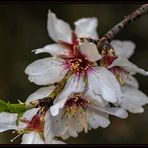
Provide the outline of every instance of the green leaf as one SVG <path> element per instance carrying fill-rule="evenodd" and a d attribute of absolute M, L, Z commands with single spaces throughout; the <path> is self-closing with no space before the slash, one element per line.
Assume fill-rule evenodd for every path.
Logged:
<path fill-rule="evenodd" d="M 6 103 L 6 102 L 0 99 L 0 112 L 4 112 L 17 113 L 22 113 L 26 111 L 26 109 L 25 104 L 21 102 L 22 103 L 16 104 L 11 104 L 10 102 Z"/>
<path fill-rule="evenodd" d="M 8 111 L 6 103 L 2 100 L 0 100 L 0 112 L 7 111 Z"/>
<path fill-rule="evenodd" d="M 19 113 L 17 117 L 16 124 L 18 127 L 20 119 L 22 117 L 23 113 Z"/>

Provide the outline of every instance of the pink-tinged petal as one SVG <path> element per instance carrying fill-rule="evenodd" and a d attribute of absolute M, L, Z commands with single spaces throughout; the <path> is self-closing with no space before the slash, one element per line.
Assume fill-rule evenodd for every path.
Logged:
<path fill-rule="evenodd" d="M 28 110 L 23 114 L 22 119 L 25 121 L 31 121 L 32 119 L 37 113 L 40 108 L 33 108 L 29 110 Z M 22 129 L 26 128 L 28 126 L 26 122 L 24 122 L 20 121 L 19 124 L 19 128 Z"/>
<path fill-rule="evenodd" d="M 98 39 L 97 28 L 98 22 L 97 18 L 93 17 L 91 18 L 84 18 L 80 19 L 75 22 L 74 23 L 75 27 L 75 31 L 77 35 L 79 38 L 82 37 L 86 37 L 94 39 L 98 40 L 96 39 Z"/>
<path fill-rule="evenodd" d="M 16 125 L 17 115 L 18 114 L 3 112 L 1 112 L 0 115 L 0 132 L 4 132 L 4 131 L 13 129 L 16 130 L 20 128 Z"/>
<path fill-rule="evenodd" d="M 125 58 L 120 58 L 122 57 L 115 59 L 113 62 L 108 68 L 111 68 L 115 66 L 120 66 L 121 67 L 126 71 L 132 74 L 139 73 L 144 75 L 148 75 L 148 71 L 147 73 L 146 71 L 142 69 L 137 67 L 137 66 L 130 62 Z"/>
<path fill-rule="evenodd" d="M 59 54 L 66 55 L 67 55 L 68 51 L 67 53 L 67 49 L 62 46 L 58 44 L 49 44 L 51 45 L 47 45 L 42 48 L 39 48 L 32 51 L 36 53 L 34 54 L 44 53 L 48 53 L 53 56 L 55 56 Z"/>
<path fill-rule="evenodd" d="M 70 27 L 69 24 L 60 19 L 57 18 L 56 15 L 49 10 L 48 12 L 48 16 L 47 27 L 49 35 L 53 40 L 57 42 L 58 41 L 62 41 L 70 43 L 72 42 L 72 36 L 71 38 L 72 33 L 70 32 L 72 32 Z"/>
<path fill-rule="evenodd" d="M 126 85 L 124 86 L 123 87 L 123 91 L 124 95 L 121 105 L 123 107 L 129 111 L 133 113 L 140 113 L 144 111 L 143 107 L 142 106 L 148 103 L 148 97 L 142 92 L 131 86 L 127 85 Z"/>
<path fill-rule="evenodd" d="M 121 98 L 122 94 L 121 90 L 120 85 L 114 75 L 109 71 L 106 68 L 102 67 L 97 67 L 93 69 L 95 70 L 88 73 L 88 83 L 89 87 L 91 87 L 95 94 L 100 95 L 104 98 L 102 99 L 104 99 L 109 102 L 114 103 L 120 98 Z"/>
<path fill-rule="evenodd" d="M 23 119 L 29 120 L 29 121 L 34 117 L 32 116 L 36 115 L 39 109 L 40 108 L 32 108 L 34 109 L 27 110 L 23 115 Z"/>
<path fill-rule="evenodd" d="M 34 62 L 27 66 L 26 70 L 25 68 L 25 73 L 30 76 L 27 78 L 32 82 L 33 82 L 38 85 L 45 85 L 57 82 L 59 81 L 66 75 L 67 71 L 62 65 L 62 61 L 60 59 L 56 58 L 43 58 L 45 59 L 41 59 Z"/>
<path fill-rule="evenodd" d="M 97 49 L 97 46 L 93 43 L 89 42 L 86 40 L 82 41 L 81 43 L 81 40 L 79 44 L 81 53 L 90 61 L 95 62 L 93 61 L 97 61 L 101 59 L 101 55 L 99 53 Z"/>
<path fill-rule="evenodd" d="M 21 144 L 45 144 L 44 140 L 42 139 L 38 132 L 28 132 L 30 133 L 26 133 L 23 135 Z"/>
<path fill-rule="evenodd" d="M 117 55 L 117 56 L 126 58 L 130 58 L 133 54 L 135 50 L 136 44 L 131 41 L 127 41 L 113 40 L 111 43 L 111 44 L 113 47 Z"/>

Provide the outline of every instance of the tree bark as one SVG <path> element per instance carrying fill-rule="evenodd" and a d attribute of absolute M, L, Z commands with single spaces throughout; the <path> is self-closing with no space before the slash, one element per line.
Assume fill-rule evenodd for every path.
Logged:
<path fill-rule="evenodd" d="M 144 15 L 148 12 L 148 4 L 143 4 L 142 6 L 138 8 L 138 9 L 127 16 L 120 22 L 108 31 L 101 39 L 101 40 L 106 41 L 104 40 L 109 41 L 110 41 L 123 29 L 129 24 L 134 21 L 135 21 Z"/>

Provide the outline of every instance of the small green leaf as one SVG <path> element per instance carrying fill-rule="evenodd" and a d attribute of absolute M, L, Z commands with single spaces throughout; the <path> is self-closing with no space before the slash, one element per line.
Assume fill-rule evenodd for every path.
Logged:
<path fill-rule="evenodd" d="M 19 104 L 25 104 L 23 102 L 18 99 Z"/>
<path fill-rule="evenodd" d="M 0 100 L 0 112 L 7 111 L 8 111 L 6 103 L 2 100 Z"/>
<path fill-rule="evenodd" d="M 19 113 L 17 117 L 16 124 L 18 127 L 20 119 L 22 117 L 23 113 Z"/>
<path fill-rule="evenodd" d="M 4 112 L 17 113 L 22 113 L 26 111 L 26 109 L 25 104 L 21 102 L 22 103 L 16 104 L 11 104 L 10 102 L 6 103 L 6 102 L 0 99 L 0 112 Z"/>

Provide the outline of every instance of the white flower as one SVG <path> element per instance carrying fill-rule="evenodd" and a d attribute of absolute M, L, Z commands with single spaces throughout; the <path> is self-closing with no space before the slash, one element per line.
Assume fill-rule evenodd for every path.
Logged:
<path fill-rule="evenodd" d="M 134 43 L 130 41 L 123 41 L 115 40 L 111 42 L 112 45 L 117 55 L 117 60 L 116 58 L 108 68 L 118 67 L 118 66 L 120 67 L 127 72 L 133 75 L 133 74 L 138 73 L 145 75 L 148 75 L 148 72 L 144 71 L 143 69 L 139 68 L 135 65 L 132 63 L 128 61 L 128 57 L 129 58 L 133 55 L 135 47 L 136 47 Z"/>
<path fill-rule="evenodd" d="M 76 137 L 80 131 L 81 132 L 84 128 L 85 133 L 86 132 L 92 128 L 97 128 L 100 126 L 104 128 L 108 126 L 110 122 L 108 118 L 108 115 L 114 115 L 121 118 L 126 118 L 128 114 L 127 113 L 124 109 L 117 107 L 110 107 L 109 103 L 106 101 L 100 96 L 93 93 L 92 89 L 85 87 L 81 76 L 80 78 L 71 76 L 73 77 L 70 77 L 61 93 L 57 96 L 51 105 L 47 106 L 47 108 L 49 108 L 46 113 L 44 120 L 45 120 L 44 131 L 45 142 L 47 143 L 51 143 L 51 140 L 55 137 L 61 137 L 64 139 L 66 139 L 71 136 Z M 37 90 L 37 91 L 30 95 L 26 101 L 26 105 L 29 105 L 30 101 L 33 102 L 40 102 L 40 99 L 43 100 L 42 98 L 46 98 L 47 97 L 48 102 L 52 98 L 48 98 L 47 95 L 51 95 L 48 93 L 49 87 L 45 87 Z M 41 103 L 42 107 L 46 106 L 47 102 L 44 103 L 46 104 Z"/>
<path fill-rule="evenodd" d="M 57 44 L 53 44 L 47 45 L 43 48 L 37 49 L 35 51 L 36 55 L 38 53 L 47 52 L 49 53 L 54 57 L 38 60 L 34 62 L 27 67 L 25 71 L 29 76 L 29 80 L 39 85 L 44 85 L 60 81 L 66 74 L 69 69 L 73 69 L 71 70 L 75 73 L 79 66 L 76 65 L 81 64 L 81 57 L 77 57 L 82 55 L 83 54 L 89 59 L 87 60 L 94 61 L 101 59 L 100 55 L 97 50 L 95 44 L 86 42 L 86 45 L 82 45 L 81 51 L 79 50 L 77 46 L 78 46 L 80 42 L 78 39 L 80 37 L 90 37 L 96 39 L 98 39 L 96 31 L 97 23 L 97 19 L 95 18 L 84 18 L 79 20 L 75 22 L 76 30 L 75 28 L 75 33 L 73 32 L 68 24 L 62 20 L 58 19 L 54 13 L 52 13 L 49 9 L 48 18 L 48 22 L 47 26 L 49 35 L 53 40 L 57 42 Z M 61 55 L 66 56 L 63 60 L 63 58 L 58 58 L 57 55 Z M 85 51 L 83 46 L 88 46 Z M 88 65 L 86 64 L 85 63 L 84 68 Z M 69 68 L 64 68 L 67 66 Z M 91 51 L 90 53 L 90 49 L 91 47 Z M 73 67 L 78 66 L 75 68 Z"/>
<path fill-rule="evenodd" d="M 4 132 L 4 131 L 12 129 L 17 130 L 19 127 L 16 126 L 17 114 L 4 112 L 1 112 L 0 115 L 0 132 Z"/>
<path fill-rule="evenodd" d="M 132 75 L 136 73 L 140 73 L 144 75 L 148 75 L 148 72 L 144 71 L 143 69 L 139 68 L 135 65 L 133 63 L 129 62 L 127 58 L 130 58 L 133 53 L 134 53 L 135 45 L 133 42 L 129 41 L 124 41 L 114 40 L 111 42 L 112 48 L 110 45 L 109 49 L 105 49 L 103 50 L 101 56 L 102 54 L 101 65 L 107 67 L 116 77 L 122 86 L 124 84 L 137 85 L 137 83 L 135 79 Z"/>
<path fill-rule="evenodd" d="M 116 77 L 120 83 L 121 85 L 122 93 L 123 95 L 121 99 L 117 100 L 116 104 L 114 105 L 121 106 L 129 111 L 133 113 L 139 113 L 143 112 L 144 109 L 141 107 L 144 105 L 147 103 L 148 103 L 148 99 L 146 95 L 139 90 L 138 89 L 139 85 L 137 81 L 132 75 L 136 73 L 140 73 L 144 75 L 147 75 L 147 72 L 142 69 L 139 68 L 135 65 L 130 62 L 129 62 L 127 58 L 130 58 L 134 52 L 135 46 L 135 45 L 133 42 L 129 41 L 123 41 L 115 40 L 111 42 L 113 49 L 110 47 L 111 48 L 107 51 L 104 50 L 102 53 L 103 58 L 102 59 L 101 64 L 108 68 Z"/>
<path fill-rule="evenodd" d="M 48 22 L 47 26 L 49 35 L 53 40 L 57 42 L 57 44 L 53 44 L 45 46 L 44 48 L 36 49 L 34 53 L 49 52 L 53 57 L 41 59 L 34 62 L 27 67 L 25 71 L 29 76 L 29 80 L 39 85 L 43 85 L 52 84 L 60 81 L 65 77 L 71 78 L 79 80 L 79 79 L 75 77 L 85 77 L 81 79 L 87 80 L 84 83 L 88 85 L 92 92 L 98 95 L 100 95 L 106 100 L 113 103 L 117 101 L 117 99 L 121 97 L 121 91 L 120 86 L 117 81 L 114 75 L 108 70 L 101 66 L 97 66 L 96 61 L 100 60 L 101 57 L 98 51 L 95 43 L 95 39 L 99 39 L 98 38 L 96 30 L 97 24 L 97 18 L 84 18 L 80 19 L 74 23 L 76 28 L 75 27 L 75 32 L 72 31 L 67 23 L 57 18 L 56 15 L 49 10 L 48 17 Z M 64 94 L 68 96 L 70 94 Z"/>
<path fill-rule="evenodd" d="M 86 132 L 91 129 L 95 129 L 99 127 L 99 126 L 104 128 L 108 126 L 110 123 L 108 116 L 109 114 L 122 118 L 126 118 L 128 114 L 127 113 L 123 108 L 115 107 L 109 107 L 109 103 L 107 106 L 104 106 L 103 102 L 97 100 L 90 97 L 90 92 L 89 94 L 88 92 L 83 95 L 76 93 L 78 94 L 71 94 L 68 98 L 68 100 L 60 101 L 56 102 L 53 106 L 51 106 L 49 112 L 48 110 L 46 116 L 45 121 L 45 130 L 44 128 L 45 139 L 46 141 L 46 136 L 48 139 L 48 132 L 51 133 L 53 132 L 53 136 L 61 137 L 66 140 L 69 136 L 76 137 L 77 137 L 79 132 L 83 130 Z M 58 106 L 63 106 L 62 108 Z M 48 124 L 46 124 L 47 121 Z M 51 126 L 48 125 L 50 124 Z"/>
<path fill-rule="evenodd" d="M 16 130 L 18 131 L 25 130 L 27 127 L 28 126 L 27 123 L 22 122 L 21 121 L 17 127 L 16 122 L 18 114 L 14 113 L 11 113 L 3 112 L 1 113 L 0 114 L 0 132 L 3 132 L 7 130 Z M 23 144 L 34 144 L 39 143 L 37 144 L 41 143 L 42 145 L 43 141 L 37 132 L 30 132 L 28 133 L 26 135 L 26 132 L 23 136 L 22 141 Z M 27 121 L 31 120 L 33 116 L 37 113 L 38 109 L 32 109 L 30 110 L 25 112 L 23 116 Z"/>
<path fill-rule="evenodd" d="M 22 144 L 45 144 L 44 138 L 41 136 L 43 135 L 40 130 L 41 130 L 39 124 L 40 124 L 39 121 L 40 118 L 38 118 L 37 114 L 39 110 L 39 108 L 35 108 L 30 110 L 29 110 L 24 113 L 21 120 L 19 121 L 19 125 L 16 125 L 17 118 L 18 114 L 14 113 L 10 113 L 4 112 L 0 113 L 0 132 L 3 132 L 7 130 L 14 130 L 18 131 L 19 135 L 15 137 L 15 138 L 10 141 L 12 141 L 23 134 L 22 139 L 21 145 Z M 47 144 L 54 144 L 63 143 L 59 141 L 58 141 L 53 138 L 51 141 L 52 142 Z"/>

